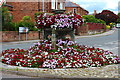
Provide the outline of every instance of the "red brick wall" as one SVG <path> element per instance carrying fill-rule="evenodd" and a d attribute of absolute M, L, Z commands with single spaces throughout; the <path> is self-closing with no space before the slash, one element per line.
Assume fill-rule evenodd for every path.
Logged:
<path fill-rule="evenodd" d="M 106 31 L 106 27 L 105 29 L 106 26 L 102 24 L 91 23 L 87 23 L 87 24 L 78 28 L 79 31 L 78 31 L 80 35 L 88 35 L 88 32 L 93 32 L 97 31 L 98 32 L 102 31 Z M 2 36 L 2 41 L 0 41 L 0 42 L 4 41 L 2 42 L 9 41 L 18 41 L 19 39 L 19 35 L 17 31 L 0 31 L 0 33 Z M 34 40 L 39 39 L 38 32 L 39 31 L 30 31 L 28 34 L 28 40 Z M 25 40 L 26 39 L 26 35 L 25 34 L 21 34 L 21 40 Z M 43 38 L 42 35 L 42 33 L 40 33 L 41 40 Z"/>
<path fill-rule="evenodd" d="M 80 36 L 81 35 L 88 35 L 88 32 L 93 32 L 97 31 L 98 32 L 102 32 L 106 31 L 106 25 L 105 25 L 98 23 L 86 23 L 86 25 L 84 25 L 78 28 Z"/>
<path fill-rule="evenodd" d="M 4 31 L 0 32 L 1 35 L 2 33 L 2 40 L 3 42 L 10 41 L 19 41 L 19 35 L 17 31 Z M 30 31 L 28 34 L 28 38 L 27 36 L 28 40 L 35 40 L 39 39 L 38 32 L 39 31 Z M 22 40 L 26 40 L 26 34 L 20 34 L 21 41 Z M 42 39 L 42 32 L 40 36 L 41 36 Z"/>
<path fill-rule="evenodd" d="M 38 12 L 38 2 L 7 2 L 6 4 L 12 5 L 13 7 L 11 12 L 13 16 L 13 22 L 17 22 L 21 20 L 23 17 L 24 16 L 30 16 L 34 22 L 34 13 Z M 45 12 L 50 12 L 51 10 L 51 3 L 49 2 L 45 2 L 44 5 Z M 42 2 L 39 2 L 39 6 L 40 12 L 44 11 L 42 9 L 43 5 L 42 7 Z"/>
<path fill-rule="evenodd" d="M 96 23 L 89 23 L 85 24 L 88 25 L 88 30 L 95 30 L 106 29 L 106 26 L 104 24 Z"/>

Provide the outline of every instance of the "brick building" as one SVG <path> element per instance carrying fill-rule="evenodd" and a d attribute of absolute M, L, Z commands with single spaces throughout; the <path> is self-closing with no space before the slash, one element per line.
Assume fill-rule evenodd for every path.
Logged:
<path fill-rule="evenodd" d="M 80 14 L 82 16 L 83 15 L 87 15 L 89 12 L 83 8 L 79 5 L 69 0 L 66 0 L 65 5 L 65 7 L 66 13 L 70 12 L 75 13 L 73 12 Z"/>
<path fill-rule="evenodd" d="M 11 13 L 12 16 L 13 14 L 13 22 L 17 22 L 21 20 L 22 20 L 23 16 L 30 16 L 34 22 L 34 13 L 38 12 L 42 12 L 51 13 L 54 11 L 61 10 L 65 11 L 66 9 L 66 12 L 73 11 L 74 11 L 80 14 L 80 15 L 84 15 L 88 14 L 88 11 L 84 9 L 75 3 L 71 2 L 72 1 L 58 0 L 46 0 L 48 1 L 42 0 L 36 0 L 38 1 L 30 2 L 6 2 L 6 3 L 5 7 L 6 5 L 9 9 Z"/>
<path fill-rule="evenodd" d="M 58 0 L 60 1 L 56 0 L 51 0 L 43 2 L 42 1 L 42 0 L 41 1 L 37 2 L 39 1 L 31 2 L 6 2 L 6 3 L 5 7 L 6 5 L 9 9 L 11 13 L 12 16 L 13 14 L 13 22 L 16 22 L 21 20 L 23 16 L 29 16 L 33 19 L 31 20 L 34 20 L 34 13 L 38 12 L 42 12 L 51 13 L 55 10 L 64 10 L 65 8 L 64 3 L 65 5 L 65 1 L 63 0 Z"/>

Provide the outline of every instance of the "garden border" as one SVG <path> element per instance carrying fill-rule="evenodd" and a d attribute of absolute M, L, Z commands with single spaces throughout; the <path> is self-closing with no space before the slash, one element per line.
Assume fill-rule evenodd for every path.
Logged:
<path fill-rule="evenodd" d="M 30 68 L 17 66 L 13 66 L 5 64 L 1 62 L 0 63 L 2 67 L 3 68 L 0 68 L 2 71 L 13 73 L 18 75 L 22 75 L 32 77 L 52 78 L 87 78 L 85 77 L 94 78 L 119 78 L 119 72 L 117 73 L 118 75 L 115 74 L 116 75 L 112 75 L 115 73 L 112 71 L 115 70 L 117 70 L 114 72 L 118 71 L 119 64 L 108 65 L 99 67 L 82 68 L 77 68 L 73 69 L 75 68 L 63 69 L 57 69 L 41 68 Z M 103 73 L 103 76 L 99 76 L 99 75 L 98 73 L 102 74 L 100 73 L 104 71 L 106 73 L 110 73 L 111 71 L 112 76 L 111 74 L 111 76 L 107 74 L 105 76 Z M 86 73 L 82 75 L 81 76 L 78 72 L 78 76 L 77 74 L 72 74 L 76 72 L 76 71 L 82 73 Z M 96 71 L 95 74 L 87 72 L 89 71 L 92 72 Z M 88 74 L 92 74 L 93 75 L 88 75 Z M 108 70 L 103 70 L 106 69 Z M 67 74 L 69 73 L 70 75 Z M 112 70 L 110 69 L 114 69 Z M 96 75 L 97 73 L 98 75 Z M 59 73 L 60 72 L 62 73 Z"/>

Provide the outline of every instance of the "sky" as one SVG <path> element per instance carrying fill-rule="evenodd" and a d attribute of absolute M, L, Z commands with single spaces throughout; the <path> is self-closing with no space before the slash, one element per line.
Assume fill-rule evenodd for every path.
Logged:
<path fill-rule="evenodd" d="M 113 11 L 116 15 L 118 12 L 118 3 L 120 0 L 69 0 L 78 4 L 83 8 L 89 11 L 90 15 L 91 14 L 95 11 L 93 10 L 97 10 L 97 13 L 99 13 L 103 10 L 108 10 Z"/>

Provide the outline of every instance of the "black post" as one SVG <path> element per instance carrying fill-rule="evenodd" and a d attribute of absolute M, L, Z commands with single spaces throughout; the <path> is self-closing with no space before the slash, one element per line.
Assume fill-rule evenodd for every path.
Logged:
<path fill-rule="evenodd" d="M 40 1 L 38 0 L 38 11 L 40 11 Z"/>
<path fill-rule="evenodd" d="M 38 30 L 38 35 L 40 40 L 40 30 Z"/>

